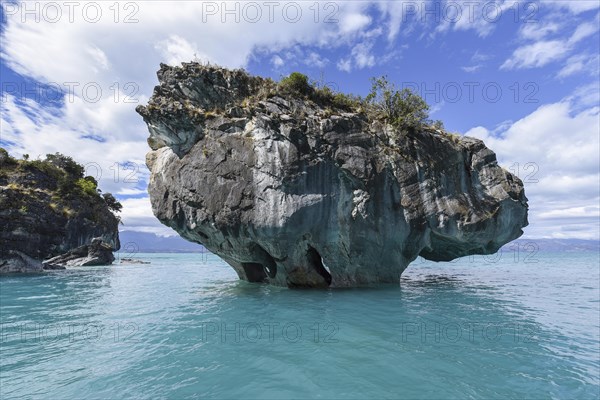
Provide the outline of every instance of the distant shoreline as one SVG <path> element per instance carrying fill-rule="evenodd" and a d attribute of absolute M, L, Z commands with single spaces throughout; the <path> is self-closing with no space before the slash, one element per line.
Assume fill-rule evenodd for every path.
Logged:
<path fill-rule="evenodd" d="M 179 253 L 202 254 L 211 253 L 202 246 L 202 245 L 188 241 L 178 236 L 161 236 L 151 233 L 132 231 L 121 231 L 119 233 L 121 244 L 121 249 L 119 254 L 125 254 L 132 255 L 140 253 Z M 519 246 L 519 251 L 526 252 L 557 252 L 600 251 L 600 240 L 586 239 L 553 239 L 519 238 L 507 244 L 501 248 L 501 252 L 511 252 L 516 250 L 516 246 Z"/>

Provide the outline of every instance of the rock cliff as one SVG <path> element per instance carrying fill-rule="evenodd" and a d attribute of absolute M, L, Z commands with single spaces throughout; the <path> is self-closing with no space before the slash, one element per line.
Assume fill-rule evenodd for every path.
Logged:
<path fill-rule="evenodd" d="M 96 184 L 92 178 L 83 178 L 83 168 L 68 157 L 59 154 L 51 155 L 45 160 L 17 160 L 9 156 L 5 150 L 0 147 L 0 252 L 0 272 L 38 272 L 42 260 L 60 255 L 80 246 L 90 244 L 94 238 L 99 237 L 113 249 L 118 250 L 120 246 L 118 234 L 119 219 L 109 210 L 109 203 L 96 191 Z M 36 262 L 25 262 L 28 260 L 36 260 Z"/>
<path fill-rule="evenodd" d="M 243 71 L 234 71 L 190 63 L 179 67 L 162 66 L 158 73 L 159 83 L 148 105 L 137 107 L 150 131 L 147 165 L 151 171 L 149 190 L 153 211 L 160 221 L 190 241 L 201 243 L 232 266 L 242 280 L 292 287 L 344 287 L 396 282 L 408 264 L 420 255 L 429 260 L 446 261 L 472 254 L 493 254 L 504 244 L 520 236 L 527 223 L 527 202 L 521 181 L 498 165 L 495 154 L 480 140 L 449 134 L 425 125 L 400 134 L 391 126 L 358 109 L 318 103 L 305 96 L 284 94 L 263 89 L 272 85 L 272 81 L 250 76 Z"/>

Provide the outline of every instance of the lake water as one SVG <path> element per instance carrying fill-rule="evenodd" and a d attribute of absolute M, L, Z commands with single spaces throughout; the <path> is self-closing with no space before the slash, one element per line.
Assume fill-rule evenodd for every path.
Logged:
<path fill-rule="evenodd" d="M 0 277 L 0 398 L 254 398 L 590 398 L 598 398 L 600 381 L 600 284 L 598 252 L 517 254 L 505 253 L 499 258 L 470 257 L 451 263 L 414 262 L 404 274 L 400 285 L 369 289 L 323 290 L 291 290 L 240 282 L 232 270 L 212 254 L 138 254 L 134 257 L 152 262 L 148 265 L 123 265 L 55 271 L 39 276 L 10 276 Z"/>

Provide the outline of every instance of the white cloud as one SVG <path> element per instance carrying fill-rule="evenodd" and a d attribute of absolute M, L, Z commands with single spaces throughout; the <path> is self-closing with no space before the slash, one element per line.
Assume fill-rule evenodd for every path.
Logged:
<path fill-rule="evenodd" d="M 125 188 L 121 188 L 116 194 L 118 195 L 127 196 L 135 196 L 146 195 L 147 193 L 146 189 Z M 125 172 L 127 174 L 131 172 Z"/>
<path fill-rule="evenodd" d="M 552 34 L 556 33 L 562 28 L 560 24 L 556 22 L 552 21 L 551 22 L 541 23 L 534 22 L 528 23 L 524 23 L 521 28 L 519 32 L 521 38 L 528 40 L 539 40 L 544 38 Z"/>
<path fill-rule="evenodd" d="M 562 10 L 566 10 L 574 14 L 580 14 L 580 13 L 600 8 L 600 2 L 593 0 L 557 0 L 555 1 L 549 1 L 541 3 L 544 7 L 550 7 Z"/>
<path fill-rule="evenodd" d="M 371 22 L 371 17 L 367 15 L 360 13 L 353 12 L 349 13 L 342 18 L 340 22 L 340 33 L 347 34 L 364 30 Z"/>
<path fill-rule="evenodd" d="M 278 55 L 274 55 L 271 60 L 271 62 L 275 68 L 278 68 L 284 65 L 284 60 Z"/>
<path fill-rule="evenodd" d="M 544 212 L 539 213 L 539 217 L 544 219 L 557 218 L 573 218 L 582 217 L 586 218 L 593 217 L 600 218 L 600 207 L 596 206 L 590 207 L 573 207 L 562 209 L 556 210 L 552 210 Z"/>
<path fill-rule="evenodd" d="M 567 42 L 559 40 L 550 40 L 548 41 L 541 41 L 531 44 L 519 47 L 513 53 L 511 57 L 502 64 L 501 69 L 508 69 L 531 68 L 541 67 L 553 61 L 563 58 L 569 52 L 569 47 Z"/>
<path fill-rule="evenodd" d="M 347 58 L 343 59 L 340 59 L 337 64 L 337 68 L 341 71 L 347 72 L 351 72 L 352 68 L 352 63 L 351 59 Z"/>
<path fill-rule="evenodd" d="M 578 73 L 587 73 L 592 76 L 598 76 L 599 72 L 599 59 L 598 55 L 579 54 L 568 58 L 565 63 L 564 67 L 558 72 L 557 77 L 561 78 L 565 78 L 574 75 Z"/>
<path fill-rule="evenodd" d="M 491 55 L 483 53 L 478 50 L 473 55 L 471 59 L 471 61 L 476 63 L 479 62 L 484 62 L 489 60 L 493 58 Z"/>
<path fill-rule="evenodd" d="M 577 43 L 598 31 L 598 24 L 586 22 L 579 25 L 569 38 L 565 39 L 545 40 L 540 40 L 536 42 L 518 47 L 508 59 L 501 65 L 500 69 L 510 70 L 511 69 L 534 68 L 542 67 L 552 62 L 565 58 L 573 49 Z M 544 33 L 539 37 L 545 37 Z"/>
<path fill-rule="evenodd" d="M 390 43 L 398 36 L 403 23 L 410 21 L 414 22 L 416 19 L 418 23 L 420 19 L 418 10 L 425 5 L 426 1 L 415 1 L 407 0 L 387 1 L 384 0 L 377 3 L 379 9 L 382 14 L 384 19 L 387 19 L 387 23 L 388 33 L 387 38 Z M 407 28 L 408 32 L 412 28 Z"/>
<path fill-rule="evenodd" d="M 469 73 L 475 72 L 481 68 L 483 66 L 480 64 L 476 65 L 470 66 L 465 66 L 461 67 L 462 70 Z"/>
<path fill-rule="evenodd" d="M 322 57 L 318 54 L 315 52 L 310 52 L 305 62 L 306 65 L 311 67 L 324 68 L 329 62 L 330 61 L 326 58 Z"/>
<path fill-rule="evenodd" d="M 279 4 L 273 11 L 273 19 L 271 23 L 269 9 L 263 7 L 261 19 L 254 23 L 249 20 L 250 11 L 244 11 L 245 2 L 215 2 L 210 4 L 220 10 L 214 15 L 208 13 L 206 3 L 183 1 L 147 1 L 135 4 L 140 8 L 134 16 L 139 22 L 130 24 L 121 22 L 115 24 L 112 3 L 101 3 L 103 19 L 93 24 L 87 22 L 78 14 L 72 24 L 65 17 L 57 23 L 22 23 L 19 14 L 8 16 L 2 35 L 2 58 L 10 68 L 21 74 L 45 82 L 98 82 L 108 88 L 115 80 L 136 82 L 147 96 L 155 83 L 155 72 L 160 62 L 175 63 L 191 60 L 194 56 L 229 67 L 245 66 L 249 56 L 257 49 L 286 49 L 297 45 L 336 46 L 347 44 L 350 31 L 360 33 L 369 23 L 370 17 L 361 11 L 369 5 L 361 2 L 337 3 L 336 17 L 341 23 L 326 23 L 327 12 L 322 10 L 317 19 L 309 2 L 293 3 L 302 6 L 301 19 L 291 23 L 294 11 Z M 233 8 L 239 8 L 239 23 L 235 22 L 236 15 L 228 15 L 221 12 L 224 7 Z M 28 7 L 32 8 L 35 2 L 30 2 Z"/>
<path fill-rule="evenodd" d="M 199 51 L 195 44 L 192 44 L 182 37 L 178 35 L 171 35 L 169 38 L 159 42 L 155 47 L 159 52 L 168 65 L 176 65 L 184 61 L 189 61 L 194 59 L 198 59 L 202 61 L 207 61 L 211 59 Z"/>
<path fill-rule="evenodd" d="M 351 53 L 354 58 L 355 64 L 359 69 L 365 68 L 367 67 L 371 67 L 375 65 L 375 57 L 371 53 L 373 47 L 373 43 L 359 43 L 353 48 Z"/>
<path fill-rule="evenodd" d="M 123 223 L 119 230 L 137 231 L 153 233 L 163 236 L 173 236 L 178 234 L 174 230 L 161 224 L 152 213 L 150 201 L 148 197 L 122 200 L 123 210 L 121 214 Z"/>
<path fill-rule="evenodd" d="M 600 107 L 597 102 L 590 104 L 581 94 L 587 95 L 590 91 L 594 92 L 597 99 L 600 94 L 596 85 L 578 91 L 576 95 L 559 102 L 542 106 L 532 113 L 504 128 L 499 132 L 493 132 L 483 127 L 473 128 L 465 134 L 482 139 L 490 148 L 496 152 L 501 165 L 515 173 L 524 181 L 526 194 L 530 201 L 530 226 L 525 229 L 527 237 L 559 237 L 598 238 L 599 233 L 597 227 L 600 192 L 598 184 L 600 180 L 600 162 L 598 156 L 598 149 L 600 145 Z M 561 229 L 566 219 L 576 217 L 579 228 L 565 231 Z"/>
<path fill-rule="evenodd" d="M 461 67 L 462 70 L 469 73 L 475 72 L 482 68 L 488 60 L 492 59 L 492 56 L 482 53 L 478 50 L 473 54 L 470 61 L 472 65 L 466 66 Z"/>
<path fill-rule="evenodd" d="M 437 13 L 439 16 L 440 22 L 435 29 L 435 33 L 442 32 L 446 32 L 452 28 L 453 30 L 464 31 L 472 30 L 476 32 L 479 37 L 484 38 L 490 35 L 495 29 L 497 24 L 504 19 L 512 17 L 510 14 L 514 12 L 515 7 L 520 7 L 519 1 L 513 0 L 493 0 L 482 2 L 467 0 L 447 0 L 441 4 L 440 9 Z M 423 13 L 426 9 L 424 5 Z M 430 10 L 433 6 L 429 5 Z"/>
<path fill-rule="evenodd" d="M 579 25 L 571 37 L 569 38 L 568 42 L 571 46 L 586 38 L 592 35 L 598 31 L 598 23 L 584 23 Z"/>
<path fill-rule="evenodd" d="M 441 110 L 445 105 L 445 101 L 443 99 L 442 101 L 434 104 L 433 105 L 430 110 L 429 112 L 430 116 L 432 116 Z"/>
<path fill-rule="evenodd" d="M 77 110 L 81 107 L 86 111 L 85 107 L 80 105 L 80 99 L 75 103 L 68 103 L 64 109 L 56 111 L 42 107 L 37 102 L 29 100 L 23 105 L 19 105 L 16 99 L 9 94 L 2 103 L 0 108 L 3 115 L 1 136 L 3 140 L 13 143 L 8 149 L 13 155 L 18 156 L 27 153 L 33 158 L 43 157 L 50 153 L 60 152 L 73 157 L 76 161 L 89 166 L 88 174 L 95 176 L 98 180 L 102 190 L 118 194 L 122 191 L 138 190 L 149 174 L 145 164 L 146 145 L 142 143 L 147 135 L 144 131 L 133 132 L 128 136 L 121 137 L 117 134 L 113 134 L 112 130 L 120 119 L 122 110 L 115 110 L 110 99 L 98 105 L 98 116 L 89 116 L 90 122 L 87 115 L 80 116 Z M 104 142 L 98 142 L 85 136 L 95 132 L 102 133 Z M 109 123 L 101 124 L 102 116 L 114 114 Z M 128 130 L 127 119 L 122 128 Z M 134 112 L 132 104 L 128 112 Z"/>
<path fill-rule="evenodd" d="M 337 67 L 340 71 L 350 72 L 354 69 L 361 69 L 373 67 L 376 63 L 376 57 L 372 53 L 374 43 L 371 41 L 356 44 L 352 49 L 349 57 L 338 60 Z M 385 57 L 380 60 L 381 63 L 388 62 L 391 58 L 389 57 Z M 391 56 L 395 56 L 397 54 L 392 52 Z"/>
<path fill-rule="evenodd" d="M 270 57 L 270 63 L 276 72 L 291 72 L 296 68 L 314 68 L 322 70 L 330 63 L 330 60 L 315 50 L 313 50 L 308 46 L 303 46 L 297 45 L 292 48 L 284 50 L 283 49 L 277 54 Z M 262 50 L 260 54 L 253 55 L 253 57 L 268 57 L 269 51 L 265 54 Z"/>

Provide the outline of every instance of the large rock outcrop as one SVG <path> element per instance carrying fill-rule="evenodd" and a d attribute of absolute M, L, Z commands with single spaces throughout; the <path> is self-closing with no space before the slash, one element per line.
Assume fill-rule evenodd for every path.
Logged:
<path fill-rule="evenodd" d="M 0 149 L 0 272 L 38 272 L 42 260 L 60 255 L 81 246 L 90 244 L 94 238 L 99 237 L 115 251 L 120 247 L 118 232 L 119 219 L 111 212 L 107 203 L 96 191 L 94 182 L 83 178 L 83 168 L 68 157 L 53 154 L 48 160 L 17 160 L 9 156 L 5 149 Z M 24 262 L 31 259 L 36 262 Z"/>
<path fill-rule="evenodd" d="M 428 260 L 444 261 L 467 255 L 494 253 L 504 244 L 520 236 L 527 223 L 527 202 L 521 181 L 498 165 L 495 154 L 477 139 L 452 135 L 426 127 L 395 136 L 391 127 L 370 119 L 365 114 L 321 106 L 301 96 L 268 95 L 262 100 L 251 97 L 268 81 L 239 72 L 192 64 L 175 67 L 161 66 L 158 85 L 148 105 L 137 107 L 150 131 L 147 164 L 151 171 L 149 190 L 153 211 L 160 221 L 191 241 L 203 244 L 233 267 L 241 279 L 291 287 L 346 287 L 399 281 L 400 274 L 419 254 Z"/>

